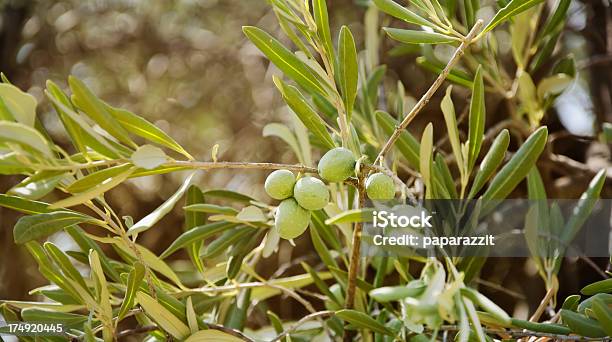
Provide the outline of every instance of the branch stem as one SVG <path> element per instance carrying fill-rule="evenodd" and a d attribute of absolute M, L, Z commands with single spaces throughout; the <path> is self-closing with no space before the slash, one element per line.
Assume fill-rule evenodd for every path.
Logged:
<path fill-rule="evenodd" d="M 347 287 L 345 305 L 345 309 L 353 309 L 355 300 L 356 285 L 357 275 L 359 268 L 361 248 L 361 239 L 363 224 L 362 222 L 355 223 L 352 237 L 351 252 L 349 264 Z M 365 190 L 363 186 L 363 178 L 361 178 L 358 183 L 358 208 L 362 208 L 365 203 Z M 345 329 L 343 339 L 345 341 L 350 341 L 353 339 L 350 331 Z"/>
<path fill-rule="evenodd" d="M 459 46 L 455 51 L 453 55 L 445 67 L 430 87 L 408 114 L 396 128 L 379 153 L 374 164 L 383 160 L 385 156 L 394 144 L 401 134 L 407 127 L 410 123 L 428 103 L 447 77 L 453 68 L 464 54 L 468 46 L 475 41 L 475 38 L 480 29 L 483 24 L 483 20 L 478 20 Z"/>

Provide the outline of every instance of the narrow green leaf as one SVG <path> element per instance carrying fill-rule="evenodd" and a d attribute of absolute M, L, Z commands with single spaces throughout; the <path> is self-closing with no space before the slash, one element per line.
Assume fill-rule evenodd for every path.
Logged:
<path fill-rule="evenodd" d="M 488 298 L 477 291 L 469 288 L 461 288 L 460 291 L 462 295 L 468 298 L 481 308 L 490 314 L 494 317 L 501 322 L 505 324 L 510 324 L 510 318 L 507 313 L 496 304 Z"/>
<path fill-rule="evenodd" d="M 353 209 L 344 211 L 326 220 L 325 224 L 329 225 L 346 223 L 365 222 L 371 222 L 372 220 L 374 209 L 372 208 L 362 208 L 358 209 Z"/>
<path fill-rule="evenodd" d="M 469 128 L 468 141 L 469 147 L 468 170 L 472 170 L 478 158 L 482 144 L 485 122 L 485 103 L 484 86 L 481 66 L 479 66 L 476 72 L 474 79 L 469 115 Z"/>
<path fill-rule="evenodd" d="M 443 113 L 453 154 L 455 156 L 456 162 L 461 174 L 463 174 L 465 169 L 465 165 L 463 160 L 463 156 L 461 152 L 461 145 L 459 137 L 458 126 L 453 102 L 451 96 L 452 90 L 452 86 L 449 86 L 446 91 L 446 95 L 441 102 L 441 109 Z"/>
<path fill-rule="evenodd" d="M 244 26 L 243 31 L 248 38 L 254 44 L 282 71 L 289 77 L 298 83 L 298 84 L 311 92 L 318 93 L 325 96 L 326 91 L 323 85 L 325 83 L 318 74 L 303 62 L 277 40 L 264 31 L 256 27 L 248 26 Z"/>
<path fill-rule="evenodd" d="M 131 164 L 127 163 L 103 169 L 89 174 L 77 180 L 69 185 L 66 190 L 71 193 L 78 193 L 86 191 L 97 185 L 98 185 L 129 170 L 132 166 Z"/>
<path fill-rule="evenodd" d="M 480 167 L 475 177 L 467 198 L 473 198 L 491 177 L 495 171 L 503 161 L 510 142 L 510 137 L 508 129 L 503 129 L 494 140 L 489 150 L 481 162 Z"/>
<path fill-rule="evenodd" d="M 339 37 L 338 46 L 338 74 L 340 89 L 343 99 L 347 117 L 349 122 L 350 122 L 352 111 L 357 93 L 358 81 L 358 68 L 357 53 L 354 39 L 352 34 L 347 26 L 342 26 Z"/>
<path fill-rule="evenodd" d="M 211 213 L 212 214 L 235 215 L 238 214 L 237 210 L 231 207 L 217 205 L 205 203 L 200 203 L 198 204 L 191 204 L 183 208 L 185 211 L 190 212 Z"/>
<path fill-rule="evenodd" d="M 75 142 L 83 150 L 79 150 L 86 155 L 87 151 L 84 147 L 85 145 L 90 147 L 95 151 L 109 158 L 116 159 L 120 157 L 121 152 L 104 137 L 99 134 L 84 120 L 82 116 L 76 113 L 69 101 L 61 97 L 57 98 L 50 91 L 46 91 L 47 98 L 50 100 L 61 118 L 63 117 L 65 122 L 70 122 L 69 126 L 74 128 L 73 134 L 79 137 L 79 143 Z"/>
<path fill-rule="evenodd" d="M 201 330 L 190 336 L 184 342 L 243 342 L 244 340 L 235 336 L 219 330 L 211 329 Z"/>
<path fill-rule="evenodd" d="M 473 84 L 471 76 L 460 70 L 456 68 L 453 68 L 448 75 L 446 79 L 450 82 L 460 85 L 467 88 L 473 88 Z M 433 61 L 424 56 L 418 56 L 416 60 L 417 65 L 425 69 L 438 75 L 441 73 L 445 66 L 437 61 Z"/>
<path fill-rule="evenodd" d="M 336 316 L 345 321 L 346 321 L 355 326 L 362 329 L 367 329 L 384 335 L 393 336 L 393 332 L 383 325 L 368 315 L 362 312 L 354 310 L 347 309 L 343 309 L 336 312 Z"/>
<path fill-rule="evenodd" d="M 304 164 L 304 161 L 301 149 L 296 137 L 291 131 L 287 125 L 279 123 L 270 123 L 263 127 L 262 135 L 265 137 L 275 136 L 283 140 L 286 144 L 290 146 L 293 151 L 300 162 L 300 163 Z"/>
<path fill-rule="evenodd" d="M 109 288 L 97 251 L 91 250 L 89 253 L 89 263 L 91 271 L 90 276 L 96 290 L 97 307 L 101 314 L 100 316 L 107 320 L 105 323 L 109 324 L 113 316 L 112 307 L 110 301 L 110 295 Z M 113 330 L 109 331 L 104 331 L 104 337 L 108 334 L 113 335 Z M 103 329 L 113 329 L 107 326 L 106 325 Z"/>
<path fill-rule="evenodd" d="M 240 227 L 223 232 L 221 236 L 217 238 L 208 245 L 202 253 L 200 257 L 207 258 L 213 258 L 217 256 L 224 251 L 230 246 L 253 233 L 253 228 L 249 227 Z"/>
<path fill-rule="evenodd" d="M 595 315 L 601 326 L 607 335 L 608 336 L 612 336 L 612 311 L 607 304 L 600 300 L 594 300 L 592 304 L 592 309 Z"/>
<path fill-rule="evenodd" d="M 411 282 L 404 286 L 395 286 L 381 287 L 370 291 L 369 295 L 374 299 L 379 302 L 383 302 L 396 301 L 405 298 L 410 297 L 414 297 L 420 295 L 425 290 L 426 286 L 421 280 L 416 280 Z"/>
<path fill-rule="evenodd" d="M 101 195 L 110 190 L 124 181 L 134 172 L 134 168 L 130 168 L 113 177 L 107 178 L 104 182 L 97 185 L 85 191 L 72 196 L 54 203 L 49 206 L 51 209 L 62 208 L 66 208 L 81 204 L 93 199 Z"/>
<path fill-rule="evenodd" d="M 426 127 L 423 133 L 421 140 L 420 149 L 420 153 L 419 170 L 425 184 L 427 193 L 428 193 L 428 198 L 432 198 L 433 193 L 432 192 L 432 172 L 433 146 L 433 126 L 430 122 Z"/>
<path fill-rule="evenodd" d="M 211 236 L 236 226 L 238 224 L 226 222 L 216 222 L 209 224 L 193 227 L 182 234 L 160 255 L 160 258 L 165 258 L 180 249 L 196 242 L 201 241 Z"/>
<path fill-rule="evenodd" d="M 125 129 L 131 133 L 158 144 L 169 148 L 181 154 L 190 159 L 193 159 L 189 153 L 171 137 L 162 130 L 147 120 L 127 110 L 116 108 L 104 103 L 108 111 Z"/>
<path fill-rule="evenodd" d="M 47 253 L 61 269 L 65 276 L 69 277 L 78 283 L 83 289 L 88 290 L 88 287 L 80 273 L 74 266 L 70 261 L 67 255 L 58 248 L 57 246 L 50 242 L 45 242 L 43 246 Z"/>
<path fill-rule="evenodd" d="M 128 229 L 127 234 L 129 236 L 143 232 L 149 229 L 162 218 L 168 213 L 170 212 L 175 205 L 185 193 L 190 185 L 195 174 L 195 171 L 187 177 L 179 189 L 167 200 L 161 205 L 152 212 L 143 218 Z"/>
<path fill-rule="evenodd" d="M 86 144 L 87 145 L 86 139 L 83 134 L 82 130 L 77 123 L 66 114 L 57 106 L 54 103 L 53 105 L 72 142 L 78 151 L 87 154 Z M 58 102 L 62 102 L 67 107 L 72 108 L 72 105 L 68 97 L 55 83 L 48 79 L 46 84 L 47 88 L 47 95 L 55 98 Z"/>
<path fill-rule="evenodd" d="M 548 134 L 547 127 L 543 126 L 532 133 L 511 159 L 497 174 L 493 179 L 489 187 L 483 195 L 482 198 L 486 200 L 497 199 L 504 199 L 518 184 L 527 174 L 534 165 L 545 146 Z"/>
<path fill-rule="evenodd" d="M 606 332 L 604 331 L 602 327 L 597 320 L 592 319 L 586 316 L 572 311 L 566 310 L 561 310 L 560 312 L 563 323 L 570 327 L 573 333 L 586 337 L 599 338 L 607 336 Z"/>
<path fill-rule="evenodd" d="M 143 308 L 146 314 L 154 321 L 165 331 L 174 337 L 180 340 L 186 339 L 190 334 L 190 328 L 180 320 L 163 306 L 150 296 L 142 292 L 137 292 L 136 297 L 139 303 Z"/>
<path fill-rule="evenodd" d="M 373 0 L 374 4 L 382 11 L 392 16 L 402 20 L 406 22 L 424 26 L 429 27 L 434 27 L 434 25 L 422 17 L 418 15 L 406 8 L 400 5 L 392 0 Z"/>
<path fill-rule="evenodd" d="M 31 216 L 22 217 L 16 224 L 13 231 L 14 239 L 16 243 L 20 244 L 46 236 L 50 235 L 67 227 L 82 223 L 97 221 L 93 218 L 79 213 L 64 211 L 56 211 L 54 212 L 44 213 Z"/>
<path fill-rule="evenodd" d="M 581 291 L 582 294 L 587 295 L 594 295 L 600 293 L 612 293 L 612 278 L 608 279 L 607 279 L 595 282 L 584 287 Z"/>
<path fill-rule="evenodd" d="M 286 103 L 293 111 L 312 134 L 316 137 L 329 149 L 335 148 L 335 144 L 325 125 L 323 120 L 310 105 L 298 89 L 294 86 L 288 85 L 278 78 L 274 76 L 274 81 L 277 87 L 280 91 Z"/>
<path fill-rule="evenodd" d="M 191 185 L 187 191 L 186 196 L 184 209 L 186 210 L 185 215 L 185 223 L 184 230 L 187 232 L 206 223 L 206 216 L 205 212 L 199 211 L 190 211 L 185 209 L 189 207 L 207 205 L 204 204 L 205 198 L 200 188 L 195 185 Z M 197 241 L 186 247 L 186 249 L 192 262 L 202 274 L 204 271 L 204 266 L 199 256 L 202 245 L 202 241 Z"/>
<path fill-rule="evenodd" d="M 62 171 L 40 171 L 34 175 L 25 179 L 21 182 L 10 189 L 7 193 L 8 194 L 16 195 L 25 198 L 36 200 L 41 198 L 53 191 L 59 182 L 66 178 L 69 174 Z"/>
<path fill-rule="evenodd" d="M 564 25 L 567 12 L 570 6 L 572 0 L 559 0 L 555 9 L 552 15 L 548 17 L 546 22 L 538 35 L 540 37 L 544 37 L 558 30 L 560 26 Z"/>
<path fill-rule="evenodd" d="M 16 143 L 23 147 L 36 153 L 39 153 L 48 158 L 52 158 L 53 154 L 49 144 L 42 134 L 33 128 L 20 123 L 5 121 L 0 121 L 0 141 L 5 143 L 7 142 Z"/>
<path fill-rule="evenodd" d="M 540 323 L 523 320 L 512 318 L 511 323 L 512 326 L 536 332 L 540 332 L 544 333 L 564 335 L 568 335 L 572 332 L 570 329 L 564 326 L 558 324 L 546 323 Z"/>
<path fill-rule="evenodd" d="M 115 138 L 131 147 L 136 147 L 136 145 L 130 138 L 128 133 L 111 115 L 101 100 L 97 98 L 85 84 L 74 76 L 69 76 L 69 82 L 70 88 L 73 94 L 73 103 L 78 107 L 101 127 Z"/>
<path fill-rule="evenodd" d="M 460 40 L 454 37 L 432 32 L 421 31 L 400 29 L 386 27 L 382 29 L 393 39 L 406 44 L 441 44 L 457 42 Z"/>
<path fill-rule="evenodd" d="M 571 241 L 579 230 L 589 217 L 597 200 L 598 200 L 606 178 L 607 170 L 603 169 L 597 173 L 591 181 L 586 191 L 582 194 L 567 223 L 564 229 L 561 239 L 565 242 Z"/>
<path fill-rule="evenodd" d="M 137 148 L 135 152 L 131 154 L 130 160 L 138 167 L 142 168 L 146 170 L 151 170 L 157 168 L 169 160 L 164 151 L 158 147 L 150 145 L 142 145 Z"/>
<path fill-rule="evenodd" d="M 334 60 L 334 53 L 333 46 L 329 24 L 329 20 L 326 0 L 313 0 L 312 3 L 313 10 L 316 27 L 316 35 L 320 38 L 322 42 L 328 59 L 332 61 Z"/>
<path fill-rule="evenodd" d="M 0 98 L 11 114 L 18 122 L 33 129 L 36 116 L 36 112 L 37 102 L 34 96 L 22 91 L 17 87 L 11 84 L 5 83 L 0 83 Z"/>
<path fill-rule="evenodd" d="M 511 0 L 506 6 L 499 10 L 479 35 L 483 35 L 493 29 L 498 25 L 510 18 L 544 1 L 545 0 Z"/>
<path fill-rule="evenodd" d="M 83 315 L 70 313 L 66 313 L 58 312 L 46 309 L 28 308 L 21 311 L 21 316 L 25 322 L 52 322 L 61 323 L 65 324 L 66 328 L 82 328 L 83 324 L 87 321 L 88 317 Z"/>
<path fill-rule="evenodd" d="M 132 307 L 134 306 L 135 297 L 140 285 L 144 278 L 146 271 L 144 265 L 139 262 L 133 263 L 133 268 L 130 270 L 126 286 L 126 290 L 121 306 L 117 315 L 117 320 L 121 321 Z"/>

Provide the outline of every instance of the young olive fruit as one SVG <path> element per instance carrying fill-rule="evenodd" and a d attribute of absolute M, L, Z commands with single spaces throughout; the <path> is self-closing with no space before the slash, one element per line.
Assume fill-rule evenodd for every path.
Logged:
<path fill-rule="evenodd" d="M 277 209 L 275 217 L 275 225 L 278 230 L 280 238 L 291 239 L 298 237 L 305 231 L 309 224 L 311 215 L 310 211 L 300 207 L 294 198 L 288 198 L 281 202 Z"/>
<path fill-rule="evenodd" d="M 294 197 L 300 206 L 309 210 L 319 210 L 324 208 L 328 204 L 330 195 L 329 196 L 329 191 L 326 186 L 322 181 L 314 177 L 306 176 L 299 179 L 296 183 L 293 190 Z"/>
<path fill-rule="evenodd" d="M 321 159 L 318 164 L 318 171 L 320 176 L 324 179 L 330 182 L 341 182 L 353 175 L 356 161 L 351 151 L 345 148 L 339 147 L 328 151 Z"/>
<path fill-rule="evenodd" d="M 395 190 L 394 183 L 391 177 L 383 173 L 375 173 L 369 176 L 366 181 L 366 191 L 369 198 L 373 200 L 389 200 L 394 198 L 395 194 Z"/>
<path fill-rule="evenodd" d="M 293 189 L 296 182 L 296 178 L 292 171 L 286 170 L 276 170 L 267 177 L 264 186 L 265 190 L 268 195 L 274 199 L 281 200 L 291 197 L 293 194 Z"/>

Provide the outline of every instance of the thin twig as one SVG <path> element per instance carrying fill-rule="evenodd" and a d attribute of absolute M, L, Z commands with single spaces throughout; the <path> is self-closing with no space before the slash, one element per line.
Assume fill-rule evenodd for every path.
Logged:
<path fill-rule="evenodd" d="M 222 326 L 222 325 L 212 323 L 204 322 L 207 326 L 209 329 L 218 330 L 231 335 L 248 342 L 254 342 L 256 341 L 252 339 L 240 331 Z"/>
<path fill-rule="evenodd" d="M 546 333 L 528 331 L 518 330 L 490 329 L 483 329 L 485 333 L 489 334 L 508 335 L 513 338 L 528 337 L 549 337 L 553 339 L 567 341 L 611 341 L 610 338 L 590 338 L 581 336 L 573 335 L 565 335 Z M 442 325 L 439 330 L 446 331 L 459 331 L 461 327 L 454 325 Z"/>
<path fill-rule="evenodd" d="M 150 326 L 144 326 L 126 330 L 119 332 L 116 336 L 117 340 L 121 340 L 120 339 L 128 336 L 142 334 L 150 332 L 159 329 L 157 326 L 152 325 Z"/>
<path fill-rule="evenodd" d="M 386 154 L 391 148 L 395 142 L 410 123 L 416 116 L 428 103 L 450 73 L 452 69 L 463 55 L 467 47 L 473 42 L 475 37 L 483 24 L 483 20 L 478 20 L 459 46 L 455 51 L 453 55 L 445 67 L 427 91 L 421 98 L 409 113 L 397 127 L 383 147 L 378 155 L 374 164 L 382 160 Z"/>
<path fill-rule="evenodd" d="M 181 161 L 177 161 L 168 163 L 163 166 L 175 166 L 184 167 L 192 169 L 208 170 L 213 169 L 254 169 L 273 170 L 284 169 L 292 171 L 308 173 L 317 173 L 317 169 L 315 168 L 297 164 L 298 165 L 276 163 L 254 162 L 225 162 L 221 161 L 215 162 L 182 161 Z"/>
<path fill-rule="evenodd" d="M 293 325 L 289 328 L 274 338 L 271 342 L 276 342 L 281 340 L 292 332 L 296 330 L 305 323 L 313 319 L 318 319 L 322 317 L 335 315 L 333 311 L 322 311 L 316 312 L 305 316 L 299 320 Z"/>

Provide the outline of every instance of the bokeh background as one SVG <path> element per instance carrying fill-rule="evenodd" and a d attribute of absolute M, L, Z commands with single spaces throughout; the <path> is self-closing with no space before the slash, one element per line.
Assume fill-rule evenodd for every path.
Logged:
<path fill-rule="evenodd" d="M 144 116 L 170 134 L 199 160 L 210 160 L 212 146 L 219 144 L 219 160 L 297 162 L 279 139 L 262 137 L 262 129 L 267 123 L 287 120 L 286 110 L 272 82 L 272 75 L 280 73 L 242 36 L 241 25 L 257 25 L 282 38 L 274 16 L 265 0 L 85 0 L 0 1 L 0 69 L 11 81 L 37 98 L 40 104 L 39 114 L 44 124 L 58 142 L 68 144 L 60 123 L 44 98 L 43 89 L 48 78 L 65 87 L 68 74 L 72 74 L 84 80 L 100 97 L 116 106 L 125 107 Z M 609 165 L 611 149 L 591 137 L 604 121 L 612 122 L 612 10 L 607 0 L 573 1 L 559 53 L 573 53 L 577 58 L 580 77 L 579 84 L 563 95 L 544 120 L 549 127 L 555 149 L 588 169 Z M 525 260 L 490 260 L 482 276 L 483 291 L 511 312 L 524 317 L 542 298 L 544 290 L 533 265 Z M 27 252 L 13 243 L 12 228 L 17 215 L 0 208 L 0 298 L 28 299 L 28 290 L 45 283 Z M 181 179 L 174 176 L 154 176 L 134 181 L 110 193 L 110 201 L 122 214 L 140 218 L 156 207 L 176 189 Z M 394 85 L 400 80 L 406 90 L 407 107 L 428 88 L 434 76 L 415 65 L 416 52 L 396 56 L 386 53 L 396 44 L 382 38 L 379 58 L 388 68 L 386 84 Z M 267 200 L 261 189 L 265 173 L 257 171 L 237 172 L 224 170 L 203 174 L 199 182 L 205 188 L 226 187 Z M 363 47 L 363 23 L 367 1 L 328 0 L 333 31 L 343 24 L 349 26 L 356 36 L 358 47 Z M 562 273 L 562 293 L 574 293 L 585 284 L 601 277 L 593 265 L 603 268 L 607 260 L 566 260 Z M 549 193 L 558 198 L 576 198 L 593 174 L 577 169 L 546 179 Z M 181 232 L 182 216 L 178 209 L 163 220 L 158 228 L 144 235 L 143 244 L 159 252 Z M 286 248 L 260 265 L 262 269 L 274 271 L 293 256 L 308 258 L 312 250 L 305 240 L 295 248 Z M 440 92 L 410 128 L 416 132 L 427 121 L 442 122 L 438 107 Z M 0 191 L 5 192 L 19 178 L 0 176 Z M 487 112 L 497 122 L 505 115 L 502 105 Z M 290 300 L 276 304 L 283 315 L 292 314 Z M 481 16 L 490 15 L 492 8 L 485 0 Z M 500 37 L 500 44 L 507 44 L 508 32 Z M 603 197 L 611 196 L 609 180 Z"/>

